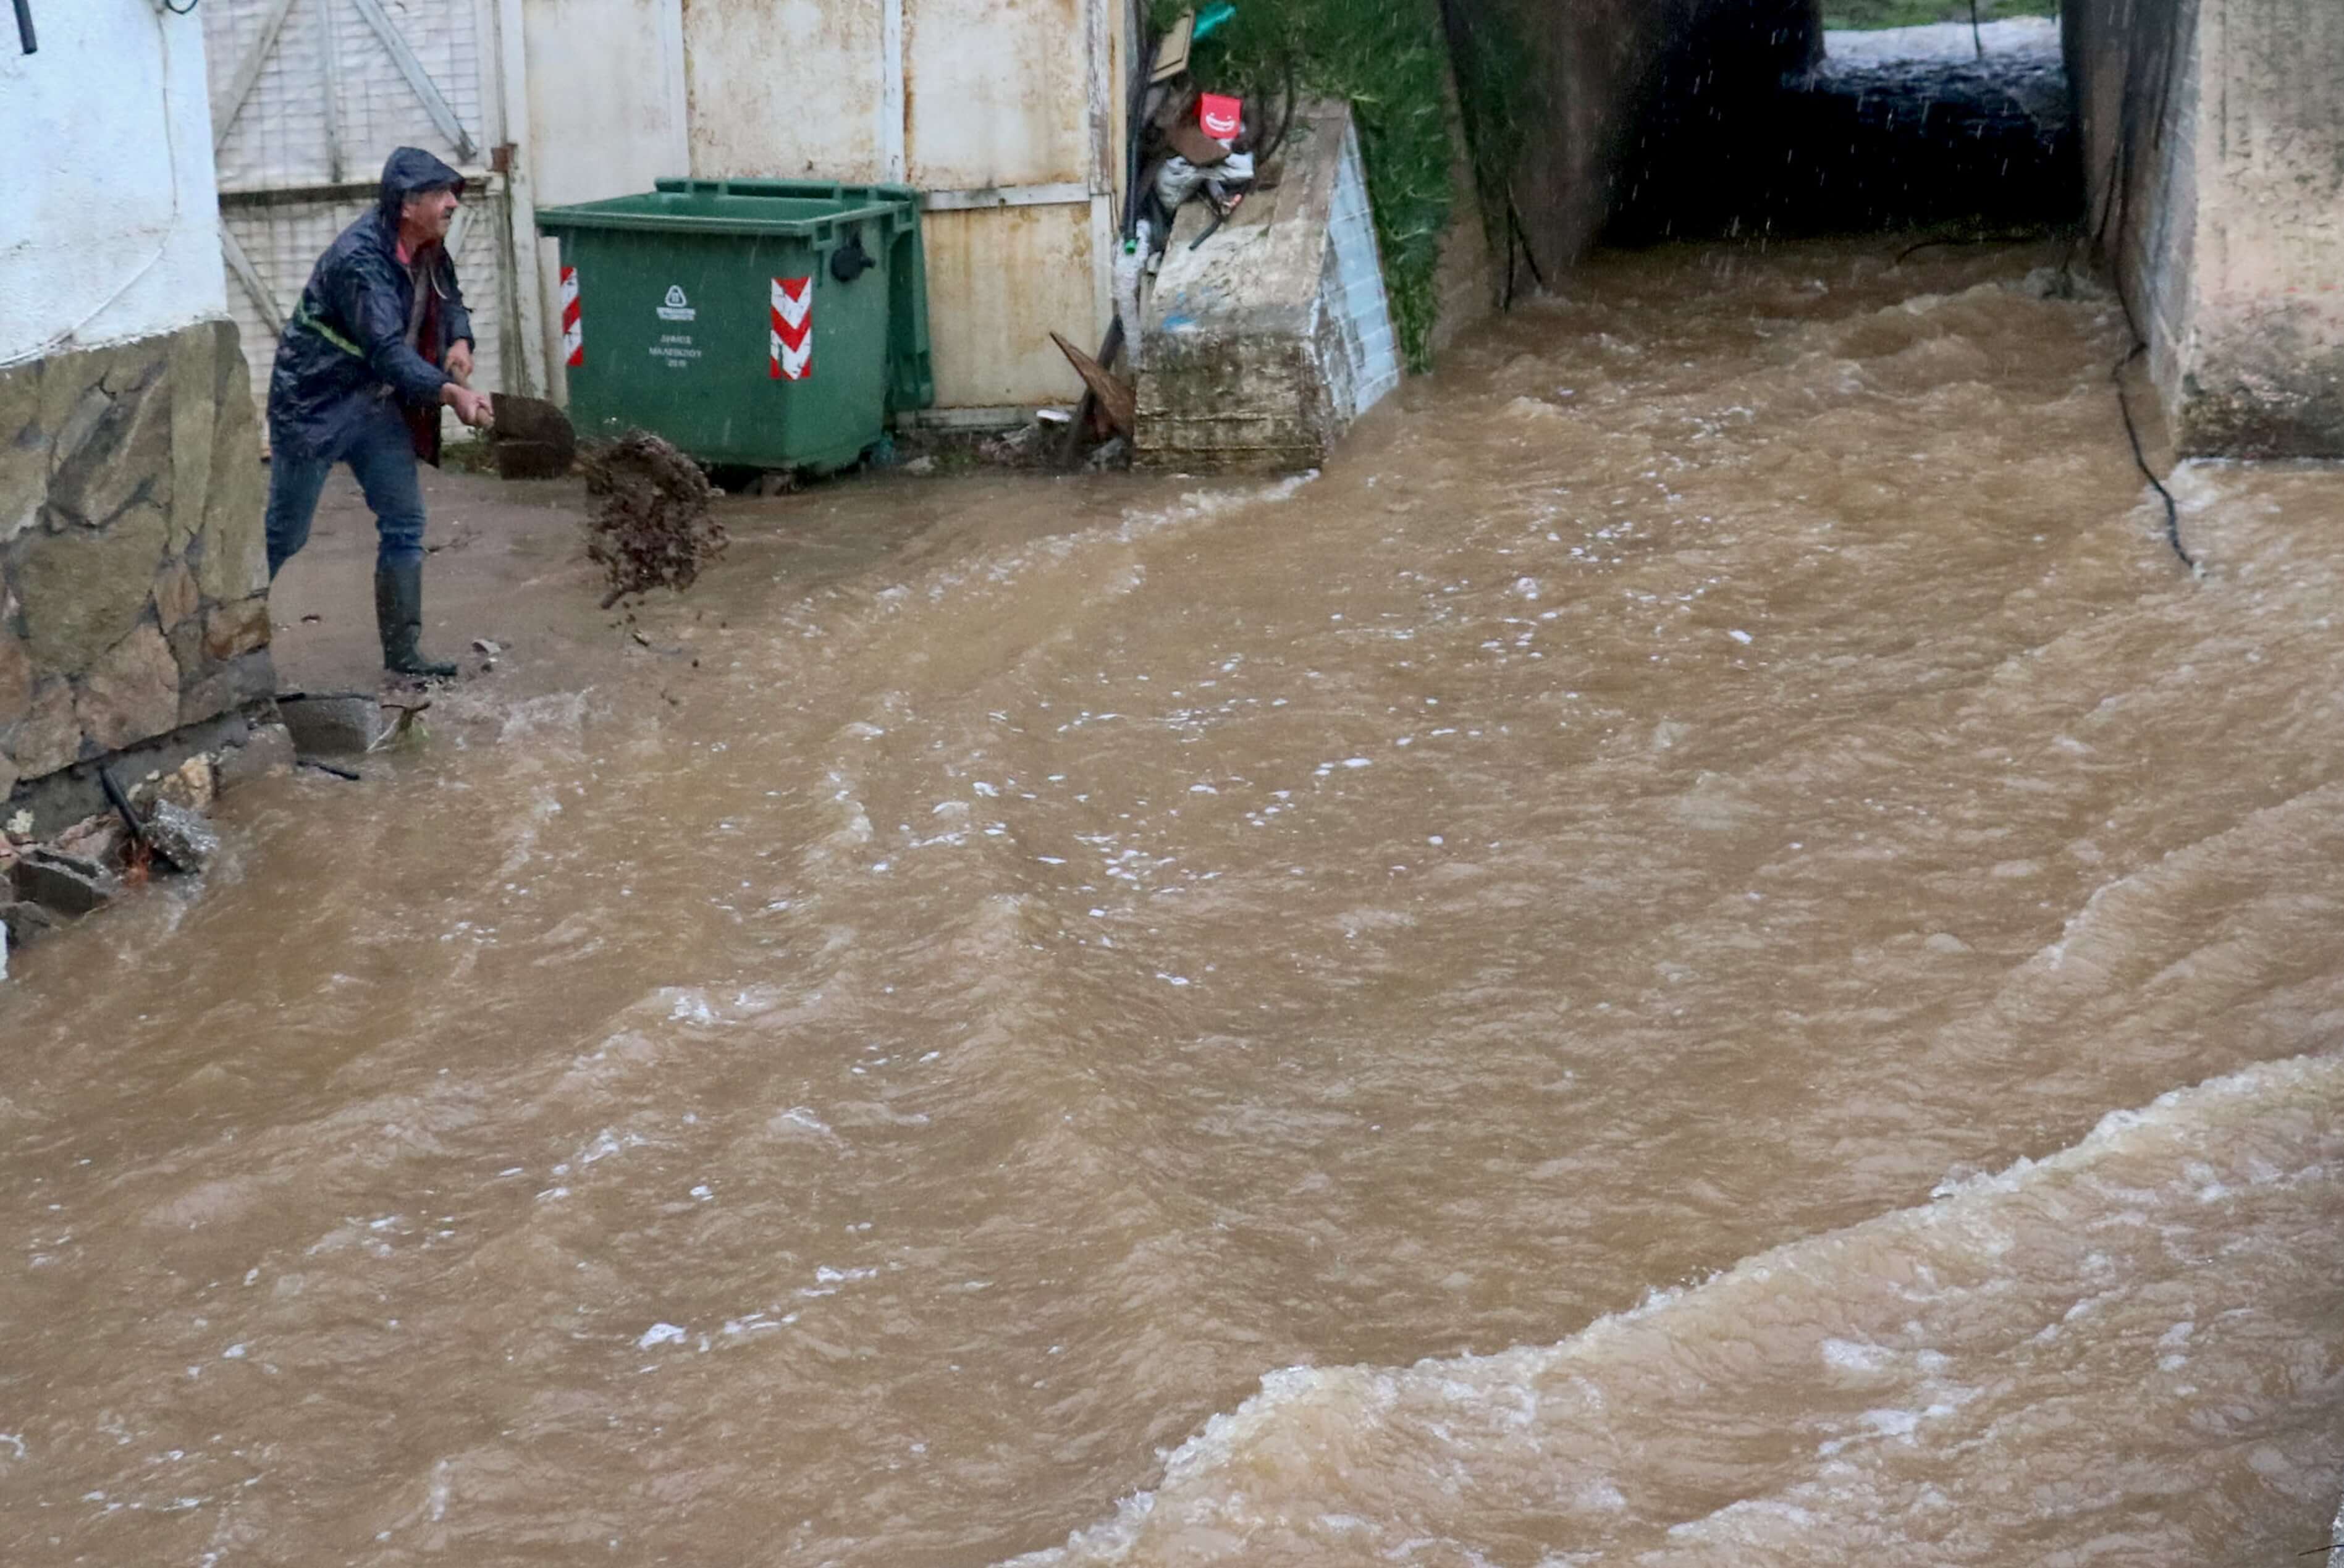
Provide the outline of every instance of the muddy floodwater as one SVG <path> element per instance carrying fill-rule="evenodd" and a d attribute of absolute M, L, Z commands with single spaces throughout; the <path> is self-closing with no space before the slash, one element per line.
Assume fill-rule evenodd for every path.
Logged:
<path fill-rule="evenodd" d="M 1325 475 L 1268 484 L 1121 476 L 856 481 L 727 509 L 731 555 L 600 664 L 471 682 L 434 708 L 432 743 L 364 786 L 303 773 L 225 801 L 227 862 L 201 890 L 163 888 L 21 958 L 0 1017 L 0 1563 L 29 1564 L 2276 1564 L 2326 1541 L 2344 1460 L 2344 476 L 2318 467 L 2185 467 L 2173 481 L 2202 580 L 2181 570 L 2127 450 L 2107 371 L 2126 339 L 2110 305 L 2040 297 L 2050 250 L 1897 252 L 1888 241 L 1615 257 L 1479 334 L 1365 422 Z"/>

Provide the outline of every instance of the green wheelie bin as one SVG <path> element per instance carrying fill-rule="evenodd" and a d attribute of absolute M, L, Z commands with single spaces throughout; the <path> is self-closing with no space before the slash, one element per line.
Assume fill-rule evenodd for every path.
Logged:
<path fill-rule="evenodd" d="M 929 407 L 934 400 L 917 193 L 908 187 L 746 180 L 661 180 L 651 193 L 539 211 L 538 228 L 560 240 L 563 338 L 571 416 L 583 440 L 646 429 L 705 463 L 828 472 L 852 464 L 884 436 L 890 411 Z"/>

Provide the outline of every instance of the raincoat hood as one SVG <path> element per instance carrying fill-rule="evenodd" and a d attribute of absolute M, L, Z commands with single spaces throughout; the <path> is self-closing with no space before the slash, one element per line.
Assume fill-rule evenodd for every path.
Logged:
<path fill-rule="evenodd" d="M 461 192 L 466 183 L 455 169 L 425 150 L 401 147 L 384 167 L 378 205 L 350 223 L 319 258 L 280 337 L 267 403 L 272 446 L 289 452 L 328 456 L 387 395 L 396 399 L 415 430 L 419 456 L 436 461 L 442 389 L 450 379 L 445 367 L 450 345 L 475 338 L 451 257 L 440 243 L 409 259 L 399 251 L 399 213 L 409 197 L 438 187 Z"/>
<path fill-rule="evenodd" d="M 450 188 L 461 197 L 467 182 L 454 168 L 423 149 L 403 147 L 393 151 L 384 166 L 379 199 L 379 209 L 395 223 L 407 199 L 419 193 L 437 188 Z"/>

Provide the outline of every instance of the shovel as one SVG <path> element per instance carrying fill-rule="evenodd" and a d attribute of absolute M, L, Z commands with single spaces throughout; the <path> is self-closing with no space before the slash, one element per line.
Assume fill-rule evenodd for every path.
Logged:
<path fill-rule="evenodd" d="M 499 476 L 508 480 L 556 478 L 568 471 L 576 455 L 577 444 L 573 429 L 564 411 L 546 400 L 503 392 L 492 396 L 493 421 L 485 435 Z"/>

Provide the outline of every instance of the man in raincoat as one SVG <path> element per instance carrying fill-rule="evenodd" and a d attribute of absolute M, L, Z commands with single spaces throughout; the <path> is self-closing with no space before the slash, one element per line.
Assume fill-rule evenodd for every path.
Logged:
<path fill-rule="evenodd" d="M 386 161 L 377 207 L 347 228 L 320 258 L 280 339 L 267 404 L 273 462 L 266 528 L 270 577 L 306 543 L 322 485 L 336 462 L 348 463 L 377 519 L 376 610 L 385 669 L 404 676 L 445 678 L 457 667 L 424 659 L 419 650 L 425 513 L 416 461 L 440 459 L 440 409 L 450 408 L 470 427 L 485 427 L 491 420 L 489 398 L 468 389 L 473 347 L 471 326 L 444 242 L 466 183 L 455 170 L 425 151 L 402 147 Z"/>

